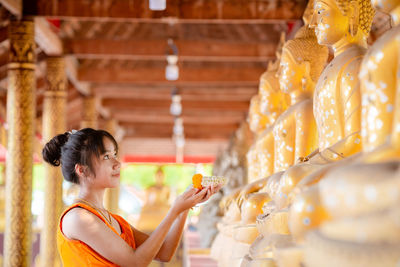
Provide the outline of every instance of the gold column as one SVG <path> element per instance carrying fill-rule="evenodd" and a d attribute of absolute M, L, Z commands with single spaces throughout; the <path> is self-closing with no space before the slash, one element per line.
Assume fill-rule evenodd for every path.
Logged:
<path fill-rule="evenodd" d="M 67 79 L 65 71 L 65 62 L 63 57 L 49 57 L 47 60 L 47 86 L 44 98 L 43 123 L 43 138 L 46 143 L 56 135 L 66 131 L 66 123 Z M 41 266 L 59 266 L 60 263 L 57 251 L 56 233 L 57 233 L 58 220 L 63 208 L 62 195 L 62 181 L 63 179 L 60 167 L 54 167 L 49 164 L 45 164 L 45 197 L 44 220 L 43 228 L 41 236 L 40 259 Z"/>
<path fill-rule="evenodd" d="M 105 194 L 105 202 L 104 204 L 106 209 L 113 213 L 118 213 L 119 190 L 119 189 L 119 185 L 118 187 L 106 189 Z M 117 125 L 117 123 L 115 119 L 108 119 L 106 123 L 105 128 L 109 133 L 115 137 Z"/>
<path fill-rule="evenodd" d="M 35 114 L 35 53 L 34 30 L 34 21 L 24 19 L 20 21 L 11 21 L 9 26 L 10 54 L 8 69 L 7 119 L 8 127 L 8 152 L 6 174 L 6 221 L 5 230 L 4 261 L 3 266 L 16 266 L 21 267 L 30 265 L 31 249 L 31 205 L 32 183 L 33 155 L 34 122 Z"/>
<path fill-rule="evenodd" d="M 92 128 L 97 129 L 98 126 L 97 121 L 98 113 L 97 115 L 96 104 L 96 98 L 93 96 L 85 96 L 83 102 L 83 110 L 82 115 L 81 128 L 85 128 L 89 127 Z"/>

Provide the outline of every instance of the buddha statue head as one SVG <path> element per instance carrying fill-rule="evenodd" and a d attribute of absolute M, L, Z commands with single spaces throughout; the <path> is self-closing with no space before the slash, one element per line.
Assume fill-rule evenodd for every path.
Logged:
<path fill-rule="evenodd" d="M 279 78 L 280 88 L 283 92 L 288 93 L 292 96 L 292 104 L 294 104 L 293 95 L 297 95 L 305 93 L 310 97 L 311 97 L 315 84 L 325 65 L 328 55 L 328 50 L 326 47 L 319 45 L 313 31 L 306 26 L 303 26 L 296 34 L 294 39 L 287 41 L 283 47 L 279 70 L 277 74 Z"/>
<path fill-rule="evenodd" d="M 260 99 L 259 95 L 254 95 L 250 101 L 250 105 L 248 117 L 248 121 L 250 128 L 250 129 L 253 133 L 258 134 L 264 130 L 266 128 L 269 121 L 267 116 L 261 114 L 260 109 Z"/>
<path fill-rule="evenodd" d="M 260 79 L 259 89 L 260 103 L 260 111 L 262 115 L 268 116 L 272 124 L 276 120 L 279 115 L 286 109 L 288 105 L 287 100 L 284 93 L 279 90 L 279 82 L 276 76 L 276 70 L 271 70 L 273 71 L 267 70 L 269 71 L 264 72 Z"/>
<path fill-rule="evenodd" d="M 366 40 L 369 34 L 372 22 L 375 12 L 371 4 L 370 0 L 315 0 L 313 16 L 310 23 L 310 27 L 314 28 L 319 44 L 323 45 L 332 46 L 335 52 L 338 49 L 349 43 L 358 43 L 364 45 L 366 48 Z"/>

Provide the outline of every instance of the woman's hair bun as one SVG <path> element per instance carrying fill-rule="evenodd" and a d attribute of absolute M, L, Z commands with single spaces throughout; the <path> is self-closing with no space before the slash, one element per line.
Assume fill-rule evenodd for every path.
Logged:
<path fill-rule="evenodd" d="M 50 164 L 54 166 L 59 166 L 60 164 L 61 154 L 61 150 L 64 145 L 68 140 L 70 133 L 68 132 L 63 133 L 65 134 L 60 134 L 51 139 L 44 147 L 42 151 L 42 155 L 44 160 Z"/>

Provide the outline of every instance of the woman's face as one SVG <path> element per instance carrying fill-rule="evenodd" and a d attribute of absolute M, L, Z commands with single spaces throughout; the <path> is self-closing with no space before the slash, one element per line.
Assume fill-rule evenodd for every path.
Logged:
<path fill-rule="evenodd" d="M 120 174 L 120 169 L 121 165 L 119 161 L 117 156 L 117 152 L 113 142 L 107 137 L 103 137 L 103 142 L 105 151 L 102 155 L 101 153 L 99 158 L 94 158 L 93 162 L 93 166 L 95 174 L 92 184 L 99 188 L 111 188 L 119 186 Z"/>

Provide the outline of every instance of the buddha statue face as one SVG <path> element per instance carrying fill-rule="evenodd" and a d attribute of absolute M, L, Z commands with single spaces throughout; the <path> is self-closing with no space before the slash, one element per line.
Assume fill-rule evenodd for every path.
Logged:
<path fill-rule="evenodd" d="M 285 109 L 287 105 L 286 101 L 285 96 L 279 89 L 279 82 L 276 76 L 276 71 L 267 71 L 261 76 L 260 81 L 259 91 L 260 101 L 260 111 L 263 115 L 270 116 L 273 122 L 279 114 Z"/>
<path fill-rule="evenodd" d="M 316 0 L 314 4 L 314 12 L 309 27 L 314 28 L 319 44 L 323 45 L 332 46 L 343 40 L 347 40 L 348 42 L 352 42 L 356 39 L 364 39 L 368 36 L 374 13 L 370 0 Z"/>
<path fill-rule="evenodd" d="M 306 70 L 308 62 L 304 61 L 300 64 L 296 62 L 291 53 L 287 49 L 283 49 L 280 65 L 279 69 L 277 74 L 279 78 L 279 82 L 281 90 L 285 93 L 290 93 L 297 89 L 302 87 L 302 80 L 306 74 Z"/>
<path fill-rule="evenodd" d="M 259 133 L 266 128 L 268 120 L 268 117 L 260 113 L 260 99 L 259 95 L 254 95 L 256 96 L 253 96 L 250 102 L 250 106 L 249 110 L 248 121 L 250 128 L 251 131 L 257 134 Z"/>
<path fill-rule="evenodd" d="M 349 25 L 349 19 L 344 15 L 342 13 L 334 0 L 324 0 L 322 1 L 316 1 L 315 3 L 313 16 L 311 20 L 310 27 L 314 28 L 317 39 L 319 44 L 324 45 L 332 45 L 336 43 L 342 39 L 348 33 Z"/>

